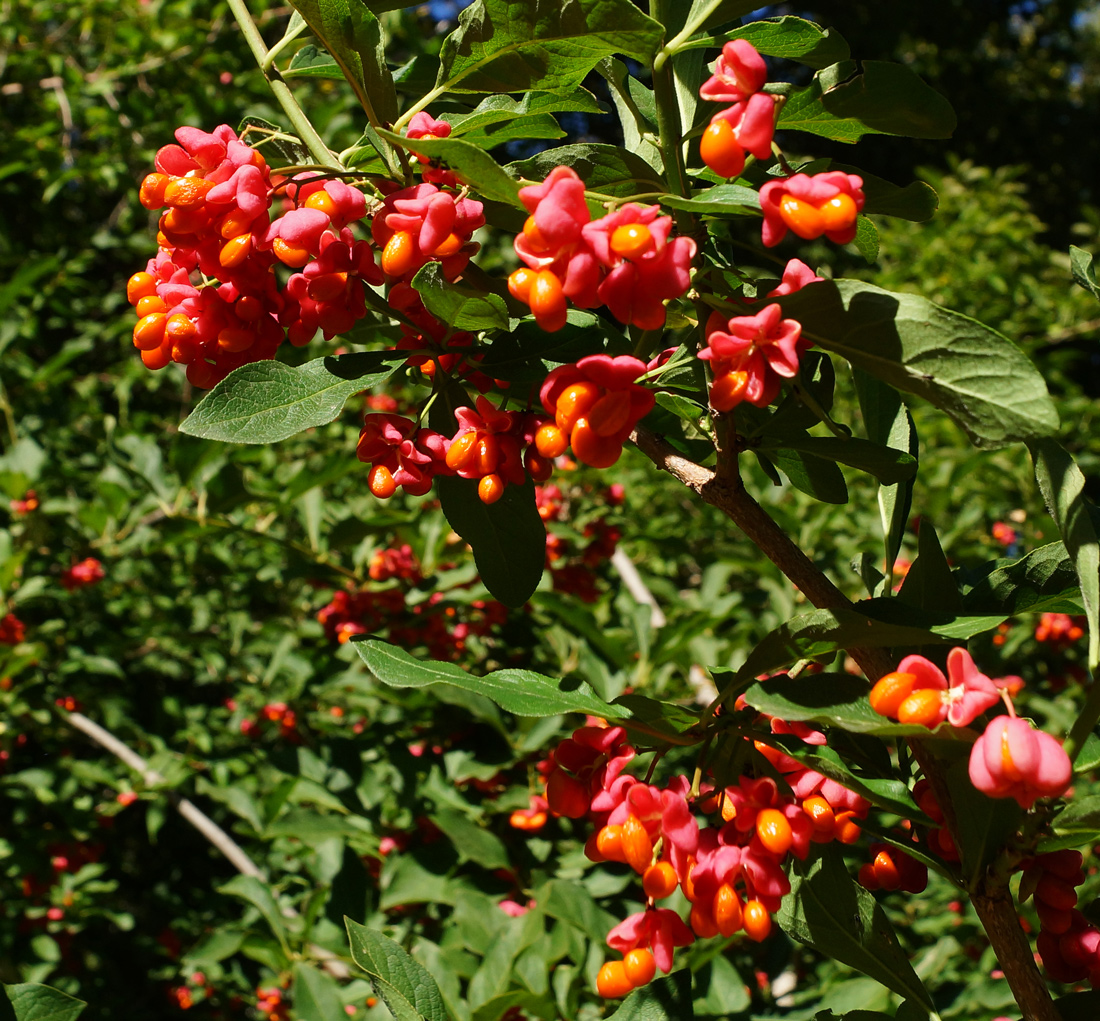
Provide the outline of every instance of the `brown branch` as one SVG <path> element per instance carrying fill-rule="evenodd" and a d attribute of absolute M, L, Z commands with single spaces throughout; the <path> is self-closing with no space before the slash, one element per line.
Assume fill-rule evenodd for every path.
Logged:
<path fill-rule="evenodd" d="M 849 601 L 746 491 L 733 463 L 720 475 L 684 457 L 660 437 L 639 427 L 630 438 L 653 462 L 729 517 L 818 609 L 851 608 Z M 968 892 L 1026 1021 L 1059 1021 L 1059 1016 L 1022 928 L 1006 880 L 985 876 L 979 889 Z M 915 757 L 929 781 L 944 812 L 948 831 L 957 839 L 956 819 L 945 777 L 937 762 L 918 741 L 909 741 Z M 877 679 L 895 668 L 883 649 L 852 648 L 848 650 L 868 678 Z"/>
<path fill-rule="evenodd" d="M 183 797 L 174 800 L 180 815 L 190 823 L 241 873 L 268 882 L 266 875 L 227 832 L 189 800 Z M 79 712 L 63 714 L 69 723 L 115 756 L 141 776 L 146 786 L 155 786 L 165 783 L 165 778 L 150 767 L 145 759 L 127 745 L 101 726 Z M 337 979 L 348 979 L 351 969 L 335 954 L 326 948 L 311 943 L 308 947 L 310 954 L 322 964 L 323 969 Z M 283 916 L 291 919 L 299 917 L 294 908 L 284 908 Z"/>
<path fill-rule="evenodd" d="M 852 609 L 852 603 L 821 571 L 749 494 L 738 476 L 726 478 L 685 458 L 659 436 L 640 427 L 630 436 L 638 448 L 660 468 L 694 491 L 706 502 L 726 514 L 745 534 L 818 609 Z M 894 669 L 884 650 L 857 647 L 848 650 L 868 678 L 875 680 Z"/>
<path fill-rule="evenodd" d="M 225 830 L 186 798 L 180 798 L 176 803 L 177 810 L 189 822 L 242 874 L 266 880 L 263 872 Z M 150 767 L 146 761 L 128 746 L 98 724 L 79 712 L 73 712 L 66 715 L 68 722 L 118 758 L 135 772 L 140 775 L 147 786 L 156 786 L 165 783 L 165 778 Z"/>

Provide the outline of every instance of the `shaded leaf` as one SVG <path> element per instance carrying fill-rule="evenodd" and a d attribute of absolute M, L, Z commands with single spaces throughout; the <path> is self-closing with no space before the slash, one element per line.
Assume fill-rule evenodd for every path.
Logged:
<path fill-rule="evenodd" d="M 1085 477 L 1070 454 L 1054 440 L 1040 439 L 1029 443 L 1037 478 L 1047 509 L 1056 523 L 1077 574 L 1089 628 L 1088 664 L 1090 671 L 1095 671 L 1100 662 L 1100 544 L 1084 493 Z"/>
<path fill-rule="evenodd" d="M 512 608 L 521 607 L 534 591 L 542 576 L 545 564 L 545 527 L 536 507 L 533 482 L 529 479 L 521 486 L 507 485 L 501 498 L 489 506 L 479 499 L 477 480 L 437 475 L 435 485 L 443 512 L 451 526 L 471 546 L 481 580 L 496 599 Z"/>
<path fill-rule="evenodd" d="M 842 855 L 833 847 L 827 847 L 812 861 L 794 864 L 791 895 L 784 898 L 777 920 L 788 935 L 836 960 L 855 968 L 902 996 L 919 1002 L 932 1009 L 931 998 L 913 969 L 885 914 L 872 895 L 854 882 L 846 869 Z"/>
<path fill-rule="evenodd" d="M 341 1021 L 341 1017 L 346 1017 L 338 983 L 330 976 L 304 961 L 297 961 L 294 966 L 294 975 L 291 993 L 296 1016 L 302 1021 Z"/>
<path fill-rule="evenodd" d="M 1026 356 L 1011 341 L 979 322 L 941 308 L 919 296 L 893 293 L 855 280 L 815 282 L 780 300 L 785 312 L 803 324 L 803 331 L 821 347 L 843 356 L 855 367 L 900 390 L 920 395 L 948 413 L 979 446 L 994 446 L 1051 433 L 1058 426 L 1057 414 L 1043 379 Z"/>
<path fill-rule="evenodd" d="M 322 42 L 340 67 L 372 123 L 391 123 L 397 116 L 398 110 L 395 87 L 385 57 L 385 40 L 378 20 L 363 0 L 291 0 L 291 4 L 303 17 L 312 31 Z"/>
<path fill-rule="evenodd" d="M 287 950 L 287 934 L 282 913 L 269 886 L 262 880 L 254 876 L 238 875 L 222 886 L 218 888 L 218 892 L 243 899 L 257 909 L 265 920 L 283 948 Z"/>
<path fill-rule="evenodd" d="M 254 362 L 236 369 L 207 393 L 180 427 L 180 432 L 202 438 L 241 443 L 270 443 L 285 439 L 308 428 L 326 424 L 337 418 L 349 396 L 380 385 L 394 370 L 394 366 L 385 363 L 405 359 L 401 352 L 385 351 L 326 356 L 295 367 L 273 360 Z"/>
<path fill-rule="evenodd" d="M 444 277 L 441 264 L 433 261 L 425 264 L 412 279 L 412 287 L 418 291 L 427 310 L 440 321 L 455 329 L 474 332 L 482 330 L 507 328 L 509 320 L 507 308 L 502 298 L 495 294 L 478 292 L 447 281 Z"/>
<path fill-rule="evenodd" d="M 607 144 L 579 143 L 544 151 L 526 160 L 509 164 L 508 169 L 526 180 L 541 181 L 558 165 L 570 166 L 585 183 L 588 190 L 616 196 L 626 196 L 643 192 L 664 192 L 666 187 L 650 165 L 640 157 L 624 148 Z M 589 203 L 598 209 L 598 203 Z"/>
<path fill-rule="evenodd" d="M 856 367 L 853 376 L 866 431 L 870 440 L 908 453 L 915 458 L 918 453 L 918 441 L 910 413 L 901 401 L 898 391 Z M 883 529 L 885 552 L 885 565 L 891 570 L 899 553 L 903 534 L 908 522 L 914 479 L 890 486 L 879 486 L 878 501 Z"/>
<path fill-rule="evenodd" d="M 80 1000 L 51 987 L 33 983 L 8 984 L 3 987 L 16 1021 L 75 1021 L 87 1005 L 85 1001 Z"/>
<path fill-rule="evenodd" d="M 795 488 L 825 503 L 840 505 L 848 502 L 848 489 L 842 473 L 834 461 L 796 450 L 777 447 L 765 449 L 769 460 L 784 473 Z"/>
<path fill-rule="evenodd" d="M 504 845 L 495 834 L 479 826 L 463 813 L 453 809 L 444 809 L 431 816 L 432 820 L 454 845 L 462 860 L 470 860 L 488 869 L 506 868 L 509 864 L 508 854 Z"/>
<path fill-rule="evenodd" d="M 388 142 L 408 148 L 413 147 L 418 154 L 441 160 L 484 198 L 523 208 L 518 198 L 519 185 L 509 175 L 487 152 L 472 143 L 461 138 L 417 139 L 411 142 L 402 136 L 381 129 L 378 134 Z"/>
<path fill-rule="evenodd" d="M 584 887 L 578 883 L 566 880 L 557 879 L 549 882 L 536 895 L 537 904 L 548 916 L 570 923 L 596 943 L 603 943 L 608 933 L 620 920 L 598 906 Z"/>
<path fill-rule="evenodd" d="M 607 1021 L 689 1021 L 695 1017 L 691 993 L 691 971 L 680 970 L 635 989 L 626 998 L 618 1009 L 609 1017 Z"/>
<path fill-rule="evenodd" d="M 794 679 L 783 676 L 755 683 L 744 692 L 744 699 L 752 707 L 784 720 L 810 722 L 821 726 L 836 727 L 852 732 L 889 736 L 900 735 L 928 736 L 929 731 L 925 727 L 898 724 L 875 712 L 868 701 L 871 684 L 863 678 L 850 675 L 824 673 L 804 674 Z"/>
<path fill-rule="evenodd" d="M 427 970 L 404 951 L 400 945 L 381 934 L 349 919 L 345 919 L 350 945 L 351 955 L 356 964 L 367 973 L 375 989 L 397 1021 L 448 1021 L 448 1016 L 437 985 Z"/>
<path fill-rule="evenodd" d="M 785 435 L 780 439 L 763 444 L 763 449 L 768 450 L 773 446 L 793 450 L 842 463 L 869 473 L 885 484 L 892 484 L 912 478 L 917 472 L 917 460 L 909 453 L 861 438 L 815 437 L 804 435 Z"/>
<path fill-rule="evenodd" d="M 648 64 L 663 40 L 663 26 L 647 17 L 628 0 L 573 0 L 569 3 L 516 4 L 503 0 L 478 0 L 459 15 L 458 26 L 444 41 L 441 53 L 438 86 L 452 92 L 512 93 L 536 90 L 564 92 L 579 86 L 587 73 L 604 57 L 619 53 Z"/>
<path fill-rule="evenodd" d="M 964 884 L 975 883 L 981 874 L 1004 849 L 1018 829 L 1024 813 L 1012 798 L 993 799 L 978 791 L 970 781 L 968 772 L 969 754 L 964 754 L 948 768 L 946 777 L 955 807 L 957 827 L 957 844 L 961 857 L 960 867 Z"/>
<path fill-rule="evenodd" d="M 886 61 L 864 60 L 860 62 L 861 72 L 853 77 L 846 61 L 834 66 L 837 70 L 833 75 L 828 68 L 820 74 L 824 87 L 822 102 L 831 115 L 841 118 L 855 118 L 874 131 L 916 138 L 949 138 L 956 128 L 956 116 L 948 100 L 928 85 L 906 65 Z"/>
<path fill-rule="evenodd" d="M 1045 612 L 1084 613 L 1077 576 L 1064 544 L 1057 542 L 1036 549 L 1014 562 L 995 569 L 972 586 L 963 596 L 963 609 L 970 613 L 994 613 L 1009 616 L 1025 612 Z"/>
<path fill-rule="evenodd" d="M 423 687 L 441 683 L 448 684 L 486 696 L 507 711 L 522 716 L 547 716 L 567 712 L 589 713 L 607 718 L 621 718 L 624 712 L 598 698 L 586 682 L 558 681 L 531 671 L 512 669 L 498 670 L 479 678 L 450 663 L 417 660 L 402 649 L 375 639 L 353 640 L 356 650 L 377 679 L 393 687 Z"/>
<path fill-rule="evenodd" d="M 924 609 L 956 614 L 961 611 L 962 603 L 957 584 L 944 554 L 934 527 L 927 518 L 922 518 L 918 535 L 918 554 L 903 582 L 897 598 L 903 602 Z"/>

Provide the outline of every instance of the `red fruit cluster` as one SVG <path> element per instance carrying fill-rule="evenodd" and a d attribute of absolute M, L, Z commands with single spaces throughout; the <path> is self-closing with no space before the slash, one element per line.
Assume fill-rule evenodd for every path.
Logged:
<path fill-rule="evenodd" d="M 276 987 L 257 988 L 256 993 L 257 998 L 256 1009 L 269 1021 L 285 1021 L 289 1016 L 289 1004 L 286 1000 L 284 990 Z"/>
<path fill-rule="evenodd" d="M 473 233 L 485 224 L 482 203 L 468 198 L 459 198 L 429 183 L 423 183 L 388 194 L 370 222 L 372 238 L 381 252 L 381 268 L 390 282 L 408 281 L 430 260 L 440 262 L 445 278 L 452 280 L 459 276 L 473 254 L 478 251 L 479 245 L 471 240 Z"/>
<path fill-rule="evenodd" d="M 657 969 L 669 972 L 674 948 L 701 939 L 743 931 L 754 941 L 764 940 L 771 931 L 771 917 L 791 886 L 782 866 L 788 853 L 805 859 L 812 842 L 857 840 L 861 831 L 855 820 L 865 816 L 870 804 L 852 792 L 762 743 L 770 763 L 783 773 L 794 795 L 783 795 L 774 779 L 741 777 L 738 783 L 718 791 L 705 784 L 695 793 L 687 776 L 676 776 L 662 789 L 623 772 L 636 753 L 621 728 L 590 723 L 559 744 L 542 768 L 546 776 L 546 800 L 551 814 L 592 821 L 595 829 L 585 846 L 591 860 L 624 862 L 640 875 L 647 909 L 624 920 L 608 936 L 608 945 L 624 954 L 623 960 L 605 963 L 597 984 L 602 996 L 621 996 L 651 979 Z M 773 733 L 793 733 L 812 744 L 824 743 L 825 736 L 802 725 L 770 720 Z M 693 905 L 687 922 L 670 909 L 655 906 L 679 888 Z M 700 825 L 697 814 L 718 814 L 716 825 Z"/>
<path fill-rule="evenodd" d="M 355 241 L 348 225 L 366 215 L 366 201 L 361 192 L 341 182 L 304 174 L 285 186 L 285 199 L 291 208 L 272 223 L 269 213 L 276 189 L 263 155 L 242 142 L 226 124 L 209 133 L 185 126 L 175 132 L 179 145 L 167 145 L 157 152 L 155 172 L 146 176 L 140 188 L 140 201 L 148 210 L 166 209 L 159 222 L 159 254 L 127 284 L 127 296 L 139 315 L 133 340 L 148 368 L 161 369 L 173 361 L 188 366 L 188 380 L 207 389 L 241 364 L 272 357 L 284 338 L 299 346 L 308 342 L 319 328 L 329 337 L 350 328 L 366 312 L 361 281 L 376 284 L 383 282 L 368 243 Z M 298 270 L 281 290 L 273 270 L 277 262 Z"/>
<path fill-rule="evenodd" d="M 896 847 L 882 843 L 871 843 L 870 852 L 873 856 L 872 861 L 859 869 L 858 880 L 869 891 L 885 890 L 889 892 L 900 890 L 917 895 L 927 889 L 928 871 L 926 866 Z"/>
<path fill-rule="evenodd" d="M 619 321 L 648 329 L 661 329 L 666 317 L 664 302 L 684 295 L 689 285 L 691 262 L 697 251 L 695 242 L 685 237 L 671 238 L 672 218 L 660 215 L 658 206 L 642 207 L 631 203 L 592 222 L 583 183 L 572 168 L 556 167 L 542 184 L 523 187 L 518 194 L 530 214 L 521 233 L 515 239 L 514 248 L 524 266 L 510 275 L 508 284 L 511 295 L 529 306 L 540 328 L 554 333 L 566 324 L 568 302 L 582 309 L 606 305 Z"/>
<path fill-rule="evenodd" d="M 614 357 L 602 354 L 585 357 L 574 364 L 560 366 L 548 375 L 540 390 L 541 403 L 554 420 L 540 426 L 534 437 L 535 448 L 542 457 L 551 459 L 561 455 L 570 447 L 576 459 L 596 468 L 610 467 L 621 456 L 622 446 L 639 421 L 654 407 L 654 393 L 634 381 L 646 372 L 647 365 L 631 355 Z"/>
<path fill-rule="evenodd" d="M 25 624 L 12 613 L 7 613 L 0 621 L 0 644 L 11 645 L 17 645 L 25 640 Z"/>
<path fill-rule="evenodd" d="M 762 239 L 765 246 L 773 247 L 781 242 L 789 229 L 803 240 L 813 240 L 823 235 L 835 243 L 846 244 L 854 240 L 857 229 L 857 218 L 865 203 L 861 177 L 839 171 L 830 171 L 814 175 L 796 174 L 786 179 L 770 181 L 760 188 L 761 209 L 764 215 Z"/>
<path fill-rule="evenodd" d="M 69 591 L 96 584 L 105 576 L 103 566 L 97 559 L 89 557 L 67 569 L 61 576 L 61 584 Z"/>
<path fill-rule="evenodd" d="M 713 116 L 700 141 L 700 155 L 706 165 L 720 176 L 728 178 L 738 176 L 744 168 L 746 151 L 759 159 L 767 159 L 770 155 L 775 126 L 776 97 L 761 92 L 767 80 L 767 69 L 763 57 L 747 40 L 735 40 L 725 44 L 716 64 L 714 74 L 700 87 L 700 95 L 704 100 L 733 103 Z"/>
<path fill-rule="evenodd" d="M 1024 901 L 1033 894 L 1041 928 L 1036 941 L 1036 947 L 1050 977 L 1057 981 L 1071 983 L 1088 979 L 1093 988 L 1100 988 L 1100 932 L 1076 907 L 1078 899 L 1076 889 L 1085 879 L 1082 853 L 1074 850 L 1062 850 L 1040 855 L 1025 863 L 1019 898 Z"/>
<path fill-rule="evenodd" d="M 1056 613 L 1044 612 L 1035 630 L 1035 639 L 1040 642 L 1048 643 L 1056 648 L 1066 648 L 1081 640 L 1085 633 L 1084 628 L 1084 619 L 1079 617 L 1072 617 L 1063 613 Z"/>
<path fill-rule="evenodd" d="M 507 610 L 501 603 L 490 600 L 449 603 L 442 592 L 434 592 L 425 601 L 408 604 L 402 589 L 390 587 L 382 590 L 336 591 L 330 602 L 317 613 L 317 619 L 322 625 L 329 640 L 343 644 L 355 635 L 369 633 L 382 635 L 391 642 L 409 648 L 425 646 L 434 659 L 455 659 L 465 651 L 467 639 L 472 635 L 484 639 L 498 631 L 507 618 Z"/>

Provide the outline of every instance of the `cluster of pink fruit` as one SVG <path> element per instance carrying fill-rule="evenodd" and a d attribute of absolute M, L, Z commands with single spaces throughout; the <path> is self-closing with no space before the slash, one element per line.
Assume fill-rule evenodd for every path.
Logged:
<path fill-rule="evenodd" d="M 728 937 L 740 931 L 759 942 L 771 933 L 772 917 L 791 885 L 781 865 L 789 854 L 804 860 L 812 843 L 857 841 L 870 804 L 857 794 L 761 742 L 756 746 L 783 775 L 791 793 L 783 793 L 775 779 L 746 777 L 720 790 L 705 782 L 694 788 L 688 776 L 675 776 L 662 788 L 636 778 L 624 770 L 636 754 L 623 729 L 592 720 L 559 745 L 539 768 L 546 778 L 545 796 L 534 796 L 530 809 L 516 814 L 512 824 L 527 830 L 542 824 L 546 813 L 591 821 L 594 829 L 584 848 L 590 860 L 624 862 L 640 875 L 647 909 L 624 920 L 608 935 L 608 944 L 625 956 L 605 964 L 599 973 L 598 990 L 603 996 L 621 996 L 652 979 L 657 968 L 669 972 L 674 948 L 719 935 Z M 810 744 L 823 744 L 825 736 L 803 725 L 762 716 L 774 733 L 794 734 Z M 687 922 L 671 909 L 656 904 L 680 889 L 692 905 Z M 713 825 L 700 825 L 697 813 L 715 817 Z"/>

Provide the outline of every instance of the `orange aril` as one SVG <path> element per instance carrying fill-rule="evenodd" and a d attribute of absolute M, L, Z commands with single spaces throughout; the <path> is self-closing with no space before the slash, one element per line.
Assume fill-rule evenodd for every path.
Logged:
<path fill-rule="evenodd" d="M 653 250 L 655 246 L 652 233 L 646 225 L 638 223 L 620 225 L 612 232 L 609 243 L 610 248 L 613 253 L 628 260 L 634 260 L 640 258 Z"/>

